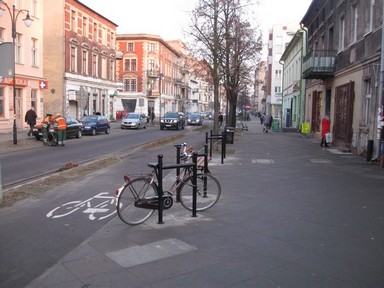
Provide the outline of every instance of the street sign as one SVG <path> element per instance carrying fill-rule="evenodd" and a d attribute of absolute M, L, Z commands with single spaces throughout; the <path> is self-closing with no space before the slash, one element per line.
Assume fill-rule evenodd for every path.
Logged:
<path fill-rule="evenodd" d="M 0 67 L 0 78 L 4 78 L 13 77 L 14 75 L 14 52 L 13 43 L 9 42 L 5 42 L 7 43 L 0 43 L 0 60 L 1 58 Z"/>

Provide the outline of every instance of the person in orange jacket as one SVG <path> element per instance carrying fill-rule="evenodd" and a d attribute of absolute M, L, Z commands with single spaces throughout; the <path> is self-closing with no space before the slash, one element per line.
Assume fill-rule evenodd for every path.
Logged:
<path fill-rule="evenodd" d="M 41 123 L 42 129 L 43 144 L 46 145 L 50 145 L 50 143 L 48 137 L 48 133 L 49 127 L 53 122 L 54 118 L 52 114 L 48 113 L 47 113 L 45 118 L 43 119 Z"/>
<path fill-rule="evenodd" d="M 59 145 L 63 146 L 65 145 L 66 137 L 66 125 L 67 127 L 66 119 L 59 114 L 57 114 L 55 120 L 57 124 L 58 144 Z"/>

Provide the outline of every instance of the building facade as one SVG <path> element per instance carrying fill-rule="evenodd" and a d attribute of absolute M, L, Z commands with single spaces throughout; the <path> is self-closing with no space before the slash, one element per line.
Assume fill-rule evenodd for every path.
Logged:
<path fill-rule="evenodd" d="M 138 112 L 145 113 L 158 119 L 160 116 L 169 111 L 176 111 L 185 112 L 186 108 L 186 101 L 190 95 L 189 78 L 189 71 L 182 53 L 177 48 L 156 35 L 146 34 L 126 34 L 122 35 L 117 35 L 117 45 L 119 50 L 122 51 L 122 59 L 117 62 L 117 79 L 120 84 L 118 96 L 115 99 L 115 104 L 116 110 L 128 112 Z"/>
<path fill-rule="evenodd" d="M 261 114 L 265 113 L 265 109 L 266 98 L 265 94 L 266 90 L 265 83 L 266 85 L 266 70 L 267 68 L 266 61 L 260 61 L 257 65 L 255 69 L 254 95 L 251 104 L 252 102 L 253 111 L 257 113 L 258 111 Z"/>
<path fill-rule="evenodd" d="M 305 31 L 300 28 L 295 34 L 288 46 L 286 48 L 279 62 L 283 65 L 282 98 L 282 129 L 291 129 L 294 131 L 300 131 L 303 122 L 305 118 L 304 110 L 305 104 L 305 82 L 302 78 L 302 61 L 306 43 Z"/>
<path fill-rule="evenodd" d="M 295 34 L 297 30 L 299 25 L 279 25 L 275 24 L 269 32 L 268 53 L 267 87 L 266 108 L 266 113 L 270 113 L 274 118 L 280 118 L 282 114 L 282 68 L 283 68 L 280 62 L 281 57 L 284 52 L 285 48 Z"/>
<path fill-rule="evenodd" d="M 28 126 L 24 121 L 26 111 L 33 107 L 38 116 L 38 122 L 43 117 L 44 111 L 44 98 L 43 91 L 47 88 L 43 72 L 43 20 L 43 9 L 41 1 L 32 0 L 18 1 L 7 0 L 6 3 L 11 10 L 9 11 L 5 5 L 0 2 L 0 8 L 2 11 L 0 18 L 0 49 L 13 42 L 11 18 L 12 13 L 12 5 L 15 5 L 15 13 L 17 14 L 21 10 L 28 10 L 32 23 L 31 27 L 26 27 L 21 19 L 26 19 L 27 11 L 21 11 L 16 22 L 16 29 L 14 53 L 15 59 L 14 63 L 16 79 L 15 86 L 16 95 L 15 99 L 16 109 L 14 112 L 13 75 L 13 67 L 8 75 L 3 75 L 0 78 L 0 130 L 11 131 L 15 116 L 17 128 L 25 128 Z M 5 55 L 1 53 L 1 57 L 11 57 L 11 55 Z M 0 65 L 4 65 L 4 58 L 0 60 Z M 13 46 L 8 46 L 12 49 Z"/>
<path fill-rule="evenodd" d="M 360 0 L 313 0 L 302 22 L 308 32 L 308 54 L 304 57 L 303 68 L 303 78 L 307 79 L 306 90 L 306 108 L 311 124 L 311 131 L 319 134 L 321 118 L 328 113 L 331 119 L 331 128 L 334 138 L 334 144 L 344 149 L 348 149 L 357 154 L 366 154 L 369 149 L 369 143 L 375 142 L 380 136 L 377 129 L 380 125 L 378 119 L 378 112 L 381 94 L 379 90 L 380 59 L 382 35 L 382 10 L 383 1 L 375 0 L 364 1 Z"/>
<path fill-rule="evenodd" d="M 97 112 L 110 118 L 114 118 L 113 101 L 116 91 L 116 24 L 76 0 L 65 0 L 49 1 L 44 2 L 44 11 L 51 11 L 44 16 L 44 74 L 48 81 L 49 87 L 45 94 L 44 106 L 47 113 L 63 113 L 63 115 L 79 118 L 85 115 L 93 115 Z"/>

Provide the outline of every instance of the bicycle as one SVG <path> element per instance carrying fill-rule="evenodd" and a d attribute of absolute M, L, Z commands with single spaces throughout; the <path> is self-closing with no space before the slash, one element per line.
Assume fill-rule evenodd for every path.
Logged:
<path fill-rule="evenodd" d="M 124 175 L 125 183 L 115 191 L 116 196 L 115 201 L 119 218 L 125 223 L 131 225 L 141 224 L 151 217 L 159 205 L 158 199 L 159 191 L 158 181 L 159 179 L 157 163 L 148 163 L 149 167 L 153 168 L 152 172 L 147 175 Z M 196 187 L 196 211 L 204 211 L 215 205 L 219 200 L 221 193 L 221 187 L 219 182 L 212 174 L 197 173 L 196 182 L 194 186 L 192 167 L 180 165 L 180 173 L 178 174 L 169 191 L 164 191 L 162 195 L 162 209 L 166 210 L 172 207 L 174 195 L 183 207 L 191 211 L 193 208 L 193 188 Z M 193 155 L 186 153 L 186 143 L 182 143 L 183 151 L 180 159 L 186 163 Z"/>

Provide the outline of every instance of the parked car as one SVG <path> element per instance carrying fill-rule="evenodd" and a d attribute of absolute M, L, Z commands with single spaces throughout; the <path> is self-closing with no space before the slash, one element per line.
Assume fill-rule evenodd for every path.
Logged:
<path fill-rule="evenodd" d="M 200 125 L 198 126 L 202 125 L 202 118 L 200 114 L 198 113 L 192 113 L 194 114 L 190 114 L 187 120 L 188 125 Z"/>
<path fill-rule="evenodd" d="M 209 120 L 213 119 L 213 113 L 211 112 L 206 112 L 204 117 L 206 118 L 204 119 L 209 119 Z"/>
<path fill-rule="evenodd" d="M 110 132 L 110 123 L 108 119 L 104 116 L 100 115 L 94 115 L 90 116 L 85 116 L 80 120 L 83 124 L 84 128 L 83 129 L 83 134 L 86 134 L 95 135 L 98 133 L 104 132 L 105 134 L 109 134 Z"/>
<path fill-rule="evenodd" d="M 67 138 L 72 137 L 81 138 L 83 133 L 83 124 L 74 118 L 70 117 L 66 117 L 67 126 L 66 131 L 66 136 Z M 36 140 L 40 140 L 42 137 L 42 126 L 40 123 L 39 125 L 35 125 L 35 126 L 32 133 Z"/>
<path fill-rule="evenodd" d="M 185 121 L 185 119 L 183 113 L 179 112 L 167 112 L 162 118 L 160 122 L 160 129 L 162 130 L 165 128 L 169 129 L 174 128 L 177 130 L 182 129 L 184 129 Z"/>
<path fill-rule="evenodd" d="M 133 128 L 138 129 L 144 128 L 145 130 L 147 123 L 147 118 L 145 114 L 141 113 L 129 113 L 126 118 L 122 118 L 121 125 L 121 129 Z"/>

